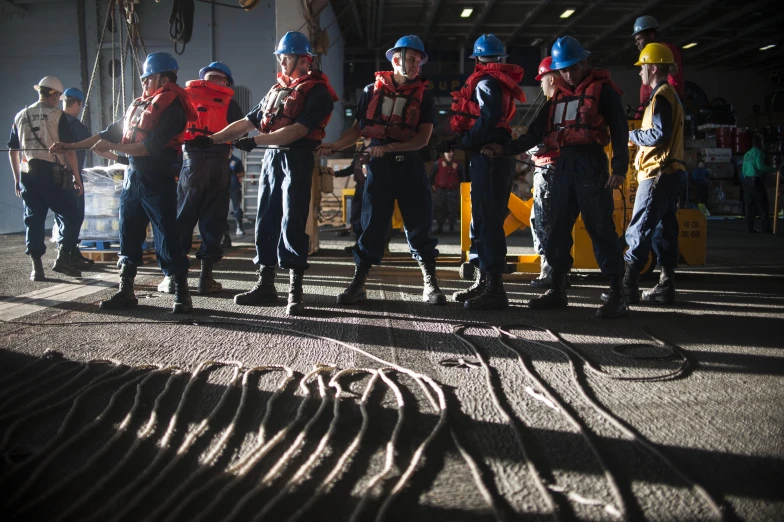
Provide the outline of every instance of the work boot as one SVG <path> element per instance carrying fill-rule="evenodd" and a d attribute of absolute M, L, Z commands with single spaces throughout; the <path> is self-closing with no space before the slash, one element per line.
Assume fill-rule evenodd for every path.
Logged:
<path fill-rule="evenodd" d="M 566 285 L 567 275 L 552 273 L 551 276 L 552 279 L 550 289 L 540 296 L 529 301 L 528 306 L 534 309 L 545 309 L 564 308 L 568 306 L 568 298 L 566 292 Z"/>
<path fill-rule="evenodd" d="M 242 305 L 251 305 L 272 304 L 276 303 L 278 298 L 274 282 L 275 278 L 275 266 L 265 266 L 259 268 L 257 281 L 250 291 L 235 295 L 234 300 L 235 304 Z"/>
<path fill-rule="evenodd" d="M 367 300 L 367 294 L 365 286 L 370 267 L 365 265 L 356 265 L 353 278 L 348 287 L 345 291 L 337 296 L 337 304 L 341 304 L 345 305 L 350 304 L 356 304 Z"/>
<path fill-rule="evenodd" d="M 539 277 L 535 279 L 530 282 L 530 286 L 533 288 L 550 288 L 552 281 L 552 269 L 547 265 L 541 266 L 540 273 Z"/>
<path fill-rule="evenodd" d="M 39 282 L 47 280 L 45 278 L 43 264 L 41 258 L 32 258 L 32 270 L 30 276 L 30 280 Z"/>
<path fill-rule="evenodd" d="M 161 293 L 174 294 L 175 290 L 173 278 L 169 276 L 165 276 L 161 282 L 157 287 L 157 291 Z"/>
<path fill-rule="evenodd" d="M 188 279 L 187 274 L 173 277 L 175 287 L 174 298 L 174 302 L 172 312 L 176 314 L 183 313 L 190 313 L 193 309 L 192 299 L 191 297 L 188 285 Z"/>
<path fill-rule="evenodd" d="M 230 235 L 228 231 L 225 231 L 221 241 L 221 248 L 231 248 L 232 246 L 232 241 Z"/>
<path fill-rule="evenodd" d="M 618 317 L 625 314 L 628 310 L 626 304 L 623 288 L 622 277 L 623 276 L 614 276 L 610 281 L 610 289 L 607 301 L 598 308 L 595 315 L 596 317 L 605 319 Z"/>
<path fill-rule="evenodd" d="M 300 269 L 292 269 L 289 271 L 290 279 L 288 302 L 286 310 L 286 314 L 290 316 L 296 316 L 301 314 L 305 308 L 303 302 L 303 286 L 304 270 Z"/>
<path fill-rule="evenodd" d="M 474 298 L 484 293 L 487 282 L 487 274 L 476 269 L 476 274 L 474 284 L 470 287 L 464 290 L 455 292 L 453 296 L 454 301 L 459 302 L 464 302 L 468 299 Z"/>
<path fill-rule="evenodd" d="M 53 271 L 72 277 L 80 278 L 82 275 L 80 270 L 73 265 L 71 261 L 70 251 L 67 247 L 59 246 L 58 255 L 52 267 Z"/>
<path fill-rule="evenodd" d="M 111 310 L 129 308 L 135 307 L 139 302 L 134 293 L 134 279 L 137 272 L 129 265 L 125 264 L 121 266 L 120 275 L 120 279 L 119 290 L 112 297 L 105 301 L 101 301 L 99 307 L 106 310 Z"/>
<path fill-rule="evenodd" d="M 642 301 L 647 303 L 656 304 L 673 304 L 676 299 L 675 294 L 674 279 L 675 267 L 670 266 L 668 267 L 661 267 L 661 272 L 659 281 L 653 289 L 642 292 Z"/>
<path fill-rule="evenodd" d="M 630 263 L 626 263 L 625 268 L 625 272 L 621 289 L 627 305 L 634 305 L 639 304 L 640 300 L 639 279 L 640 271 Z M 607 303 L 610 298 L 610 293 L 601 293 L 600 299 L 603 303 Z"/>
<path fill-rule="evenodd" d="M 446 297 L 439 287 L 436 271 L 436 261 L 430 262 L 419 262 L 419 266 L 422 272 L 424 285 L 422 296 L 422 301 L 430 304 L 439 305 L 446 304 Z"/>
<path fill-rule="evenodd" d="M 213 279 L 213 266 L 214 264 L 211 260 L 203 259 L 201 261 L 201 269 L 197 291 L 200 295 L 217 293 L 222 290 L 222 285 Z"/>
<path fill-rule="evenodd" d="M 509 305 L 506 293 L 503 286 L 503 274 L 499 273 L 485 274 L 486 283 L 484 291 L 481 295 L 468 299 L 464 303 L 464 308 L 472 310 L 499 310 L 508 308 Z"/>
<path fill-rule="evenodd" d="M 241 223 L 241 220 L 237 220 L 237 224 L 235 234 L 239 236 L 244 236 L 245 234 L 244 230 Z"/>
<path fill-rule="evenodd" d="M 88 269 L 94 265 L 94 260 L 88 258 L 83 255 L 77 245 L 71 250 L 71 261 L 73 265 L 79 269 Z"/>

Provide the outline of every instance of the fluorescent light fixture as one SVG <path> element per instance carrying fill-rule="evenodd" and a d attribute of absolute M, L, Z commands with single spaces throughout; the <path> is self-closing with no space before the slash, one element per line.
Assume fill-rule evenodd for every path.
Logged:
<path fill-rule="evenodd" d="M 772 48 L 776 47 L 776 44 L 771 44 L 760 48 L 759 50 L 763 51 L 768 50 Z"/>
<path fill-rule="evenodd" d="M 543 41 L 543 39 L 541 38 L 537 38 L 533 40 L 531 44 L 532 46 L 536 46 L 542 43 Z"/>
<path fill-rule="evenodd" d="M 353 116 L 353 110 L 351 109 L 347 109 L 345 110 L 345 114 L 348 118 L 349 117 Z"/>
<path fill-rule="evenodd" d="M 566 9 L 560 16 L 560 18 L 565 19 L 570 17 L 576 11 L 573 9 Z"/>
<path fill-rule="evenodd" d="M 698 42 L 692 42 L 683 46 L 683 49 L 689 49 L 694 47 L 698 45 Z"/>
<path fill-rule="evenodd" d="M 437 112 L 441 115 L 443 115 L 447 114 L 447 111 L 446 110 L 440 110 Z"/>
<path fill-rule="evenodd" d="M 463 18 L 466 18 L 470 17 L 473 12 L 473 8 L 465 8 L 461 13 L 461 15 L 459 15 Z"/>

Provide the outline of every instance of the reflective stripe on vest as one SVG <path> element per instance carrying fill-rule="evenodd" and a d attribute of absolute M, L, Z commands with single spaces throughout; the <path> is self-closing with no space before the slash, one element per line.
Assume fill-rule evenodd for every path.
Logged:
<path fill-rule="evenodd" d="M 421 78 L 396 86 L 392 79 L 393 75 L 392 71 L 377 72 L 373 93 L 369 101 L 363 128 L 360 134 L 364 137 L 382 139 L 390 138 L 402 141 L 407 141 L 414 137 L 418 131 L 421 104 L 426 84 Z"/>

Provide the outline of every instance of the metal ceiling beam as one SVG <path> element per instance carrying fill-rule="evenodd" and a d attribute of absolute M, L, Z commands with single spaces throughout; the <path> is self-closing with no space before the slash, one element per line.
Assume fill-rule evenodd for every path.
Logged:
<path fill-rule="evenodd" d="M 481 12 L 476 16 L 470 28 L 465 35 L 464 38 L 465 41 L 470 41 L 471 37 L 475 34 L 477 34 L 479 26 L 483 23 L 485 19 L 496 3 L 496 0 L 486 0 Z"/>
<path fill-rule="evenodd" d="M 737 67 L 744 68 L 749 68 L 763 62 L 768 62 L 778 60 L 782 62 L 780 65 L 784 65 L 784 47 L 780 47 L 776 50 L 772 50 L 763 52 L 760 51 L 760 56 L 752 60 L 747 60 L 737 65 Z"/>
<path fill-rule="evenodd" d="M 687 43 L 695 41 L 701 36 L 709 32 L 735 22 L 740 18 L 754 11 L 771 3 L 771 0 L 759 0 L 739 9 L 733 8 L 730 13 L 715 20 L 709 23 L 689 32 L 689 36 L 680 39 L 675 42 L 675 45 L 681 46 Z"/>
<path fill-rule="evenodd" d="M 534 7 L 529 11 L 528 11 L 518 27 L 512 34 L 504 43 L 507 45 L 511 44 L 518 36 L 522 31 L 525 26 L 537 15 L 544 9 L 549 6 L 552 0 L 543 0 Z"/>
<path fill-rule="evenodd" d="M 705 63 L 701 63 L 697 68 L 700 69 L 704 69 L 711 66 L 731 59 L 736 57 L 756 50 L 765 45 L 762 40 L 740 48 Z M 779 19 L 783 17 L 775 17 Z"/>
<path fill-rule="evenodd" d="M 352 13 L 354 20 L 354 26 L 355 26 L 360 38 L 360 42 L 365 40 L 364 32 L 362 28 L 362 25 L 359 13 L 356 4 L 358 0 L 350 0 Z"/>
<path fill-rule="evenodd" d="M 436 14 L 441 0 L 432 0 L 430 7 L 426 15 L 424 27 L 422 35 L 423 40 L 427 38 L 427 37 Z"/>
<path fill-rule="evenodd" d="M 570 17 L 568 23 L 560 28 L 557 32 L 552 34 L 543 42 L 549 47 L 560 37 L 565 36 L 570 29 L 576 25 L 587 15 L 606 2 L 606 0 L 597 0 L 580 10 L 577 16 Z"/>
<path fill-rule="evenodd" d="M 624 26 L 631 25 L 630 22 L 637 17 L 644 13 L 648 12 L 661 2 L 663 0 L 649 0 L 646 4 L 630 12 L 626 15 L 619 18 L 617 22 L 598 35 L 594 38 L 582 43 L 588 50 L 592 47 Z"/>
<path fill-rule="evenodd" d="M 728 38 L 720 40 L 710 45 L 696 47 L 689 55 L 692 60 L 697 56 L 702 55 L 707 52 L 724 46 L 736 40 L 749 35 L 754 35 L 761 29 L 784 20 L 784 14 L 779 14 L 776 16 L 767 17 L 759 23 L 747 27 L 741 31 Z"/>
<path fill-rule="evenodd" d="M 719 0 L 703 0 L 703 1 L 695 5 L 688 9 L 682 11 L 677 15 L 669 19 L 662 23 L 659 32 L 662 32 L 670 27 L 674 27 L 682 21 L 690 18 L 697 13 L 706 9 L 717 2 Z M 635 46 L 635 44 L 632 40 L 626 45 L 621 46 L 614 52 L 607 57 L 601 58 L 600 62 L 606 62 Z"/>

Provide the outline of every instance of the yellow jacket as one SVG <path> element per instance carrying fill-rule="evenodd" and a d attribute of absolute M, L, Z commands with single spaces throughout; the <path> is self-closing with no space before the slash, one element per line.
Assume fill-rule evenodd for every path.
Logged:
<path fill-rule="evenodd" d="M 666 174 L 672 174 L 686 168 L 683 161 L 684 153 L 684 111 L 678 95 L 672 86 L 666 82 L 657 88 L 644 114 L 640 131 L 653 128 L 653 117 L 656 105 L 659 100 L 664 99 L 668 102 L 672 109 L 672 128 L 667 142 L 659 143 L 653 146 L 640 146 L 635 159 L 635 167 L 638 173 L 636 178 L 640 181 L 655 178 L 659 173 Z"/>

